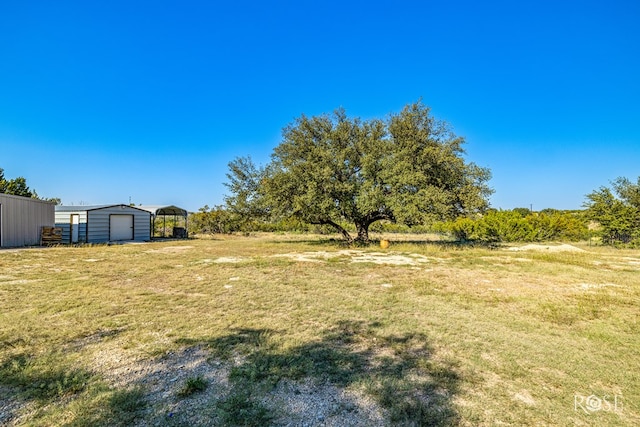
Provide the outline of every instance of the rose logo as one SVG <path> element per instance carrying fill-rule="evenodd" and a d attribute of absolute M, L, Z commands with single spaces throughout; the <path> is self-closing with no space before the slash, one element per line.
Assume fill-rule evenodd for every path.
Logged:
<path fill-rule="evenodd" d="M 591 412 L 594 412 L 602 410 L 603 406 L 602 405 L 602 399 L 594 395 L 591 395 L 586 398 L 586 409 Z"/>

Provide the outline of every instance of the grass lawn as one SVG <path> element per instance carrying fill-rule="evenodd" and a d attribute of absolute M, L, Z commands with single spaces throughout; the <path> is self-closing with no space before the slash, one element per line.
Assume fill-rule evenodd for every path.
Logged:
<path fill-rule="evenodd" d="M 63 247 L 0 251 L 0 425 L 300 425 L 375 425 L 563 425 L 640 426 L 640 251 L 586 246 L 523 250 L 467 248 L 435 242 L 393 240 L 390 247 L 347 248 L 323 236 L 264 235 L 107 246 Z M 199 360 L 197 369 L 188 363 Z"/>

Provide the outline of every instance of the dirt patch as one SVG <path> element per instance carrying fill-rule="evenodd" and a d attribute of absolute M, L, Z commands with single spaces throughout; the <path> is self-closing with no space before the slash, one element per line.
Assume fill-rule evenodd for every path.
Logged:
<path fill-rule="evenodd" d="M 590 290 L 607 288 L 611 287 L 620 288 L 621 286 L 616 284 L 610 283 L 601 283 L 597 284 L 587 283 L 582 283 L 577 285 L 577 287 L 581 290 Z"/>
<path fill-rule="evenodd" d="M 274 255 L 273 257 L 282 257 L 301 262 L 323 262 L 340 258 L 353 263 L 366 263 L 415 266 L 431 262 L 428 257 L 418 254 L 402 254 L 390 252 L 386 253 L 380 252 L 369 252 L 354 250 L 343 250 L 335 252 L 322 251 L 281 254 Z"/>
<path fill-rule="evenodd" d="M 22 417 L 22 413 L 30 411 L 35 406 L 33 402 L 24 401 L 15 397 L 15 391 L 8 387 L 2 386 L 0 384 L 0 425 L 20 425 Z"/>
<path fill-rule="evenodd" d="M 507 248 L 507 250 L 514 251 L 526 251 L 559 252 L 585 252 L 584 250 L 569 244 L 550 245 L 534 244 L 526 244 L 528 245 Z"/>
<path fill-rule="evenodd" d="M 429 262 L 429 257 L 414 253 L 405 255 L 404 254 L 382 253 L 377 252 L 375 253 L 365 253 L 352 257 L 351 261 L 355 263 L 360 262 L 367 262 L 377 264 L 408 265 L 414 266 L 427 263 Z"/>
<path fill-rule="evenodd" d="M 169 353 L 155 360 L 137 360 L 116 347 L 96 354 L 93 368 L 102 373 L 110 386 L 126 389 L 141 386 L 145 391 L 147 406 L 134 425 L 138 426 L 159 425 L 215 425 L 217 419 L 215 402 L 225 399 L 233 389 L 228 379 L 233 366 L 243 363 L 241 359 L 225 362 L 212 360 L 207 348 L 196 346 Z M 274 389 L 257 398 L 275 417 L 271 424 L 277 426 L 386 426 L 384 412 L 374 400 L 357 390 L 346 390 L 330 384 L 318 383 L 309 379 L 300 381 L 280 380 Z M 206 390 L 185 397 L 180 397 L 180 391 L 188 378 L 202 378 L 207 384 Z"/>
<path fill-rule="evenodd" d="M 279 409 L 282 413 L 272 424 L 279 426 L 303 426 L 346 427 L 383 426 L 388 425 L 385 421 L 384 414 L 379 405 L 370 398 L 356 391 L 342 389 L 328 384 L 318 384 L 312 381 L 297 381 L 281 380 L 271 394 L 264 399 L 263 404 Z"/>
<path fill-rule="evenodd" d="M 515 394 L 514 398 L 519 401 L 527 405 L 528 406 L 534 406 L 536 402 L 535 401 L 535 400 L 527 390 L 521 390 L 520 392 Z"/>
<path fill-rule="evenodd" d="M 19 285 L 33 283 L 43 281 L 40 279 L 18 279 L 14 280 L 4 281 L 0 282 L 3 285 Z"/>
<path fill-rule="evenodd" d="M 351 257 L 358 253 L 361 253 L 361 251 L 349 250 L 342 250 L 335 252 L 321 251 L 309 252 L 293 253 L 279 254 L 273 255 L 273 257 L 280 258 L 288 258 L 295 261 L 302 262 L 321 262 L 342 257 L 346 259 Z"/>
<path fill-rule="evenodd" d="M 221 257 L 211 261 L 214 263 L 238 263 L 246 260 L 246 258 L 240 257 Z"/>
<path fill-rule="evenodd" d="M 170 254 L 181 253 L 188 250 L 193 248 L 193 246 L 186 245 L 184 246 L 168 246 L 163 248 L 157 249 L 151 249 L 144 252 L 146 253 Z"/>

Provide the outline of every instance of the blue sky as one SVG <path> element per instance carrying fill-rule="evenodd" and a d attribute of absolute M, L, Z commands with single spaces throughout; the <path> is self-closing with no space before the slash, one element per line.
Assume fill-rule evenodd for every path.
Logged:
<path fill-rule="evenodd" d="M 174 204 L 193 210 L 222 203 L 228 162 L 238 156 L 250 155 L 258 163 L 265 163 L 279 141 L 281 129 L 303 113 L 312 116 L 344 107 L 349 115 L 363 118 L 384 117 L 421 98 L 436 117 L 448 121 L 458 135 L 465 136 L 468 159 L 492 170 L 492 206 L 506 209 L 517 207 L 580 209 L 586 194 L 620 176 L 637 179 L 640 168 L 640 1 L 394 1 L 270 1 L 100 1 L 96 2 L 7 0 L 0 4 L 0 165 L 10 179 L 21 175 L 42 197 L 60 197 L 65 204 L 127 203 Z"/>

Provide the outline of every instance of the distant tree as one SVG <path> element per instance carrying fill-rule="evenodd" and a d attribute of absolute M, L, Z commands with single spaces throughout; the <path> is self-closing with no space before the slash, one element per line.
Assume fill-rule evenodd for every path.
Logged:
<path fill-rule="evenodd" d="M 57 205 L 61 204 L 61 198 L 43 198 L 39 197 L 35 190 L 30 189 L 27 185 L 25 177 L 18 177 L 13 179 L 7 180 L 4 175 L 4 170 L 0 167 L 0 193 L 8 194 L 26 197 L 47 201 L 54 203 Z"/>
<path fill-rule="evenodd" d="M 249 219 L 267 217 L 269 213 L 261 186 L 265 177 L 265 170 L 256 166 L 250 157 L 240 157 L 235 159 L 228 164 L 229 171 L 226 175 L 228 180 L 224 185 L 230 190 L 231 195 L 225 197 L 225 203 L 228 211 L 242 218 Z"/>
<path fill-rule="evenodd" d="M 637 183 L 634 183 L 622 177 L 615 180 L 612 184 L 613 189 L 604 186 L 587 195 L 587 201 L 583 204 L 587 209 L 587 217 L 600 225 L 600 231 L 603 242 L 607 244 L 622 243 L 629 243 L 633 241 L 640 241 L 640 177 Z"/>
<path fill-rule="evenodd" d="M 208 205 L 201 207 L 198 212 L 193 213 L 189 216 L 190 230 L 192 233 L 199 234 L 215 234 L 230 233 L 238 230 L 238 226 L 233 214 L 225 210 L 223 206 L 216 206 L 210 209 Z"/>
<path fill-rule="evenodd" d="M 45 201 L 52 203 L 56 205 L 62 205 L 62 200 L 59 198 L 43 198 L 35 197 Z"/>
<path fill-rule="evenodd" d="M 545 208 L 540 211 L 541 214 L 550 215 L 556 214 L 561 212 L 560 210 L 553 208 Z"/>
<path fill-rule="evenodd" d="M 613 188 L 620 198 L 631 206 L 640 209 L 640 176 L 636 183 L 631 182 L 630 180 L 624 177 L 618 177 L 612 184 Z"/>
<path fill-rule="evenodd" d="M 333 115 L 301 116 L 283 130 L 283 141 L 274 149 L 271 162 L 264 168 L 258 168 L 247 157 L 231 161 L 228 186 L 232 194 L 226 201 L 231 210 L 249 215 L 266 215 L 274 218 L 293 217 L 310 224 L 328 225 L 339 231 L 347 241 L 367 242 L 369 226 L 376 221 L 385 220 L 411 225 L 483 212 L 488 206 L 487 198 L 493 192 L 486 184 L 490 177 L 490 171 L 464 160 L 464 139 L 453 134 L 448 125 L 431 117 L 429 108 L 418 102 L 407 106 L 399 113 L 393 114 L 386 120 L 375 119 L 366 121 L 348 117 L 343 109 L 336 110 Z M 357 234 L 355 240 L 345 227 L 345 223 L 354 224 Z"/>
<path fill-rule="evenodd" d="M 27 185 L 25 178 L 21 177 L 15 178 L 8 181 L 4 176 L 4 170 L 0 167 L 0 193 L 2 193 L 26 197 L 34 197 L 35 192 L 31 191 Z"/>
<path fill-rule="evenodd" d="M 532 212 L 529 208 L 517 207 L 519 208 L 514 208 L 513 211 L 517 213 L 522 217 L 524 218 L 531 214 Z"/>

